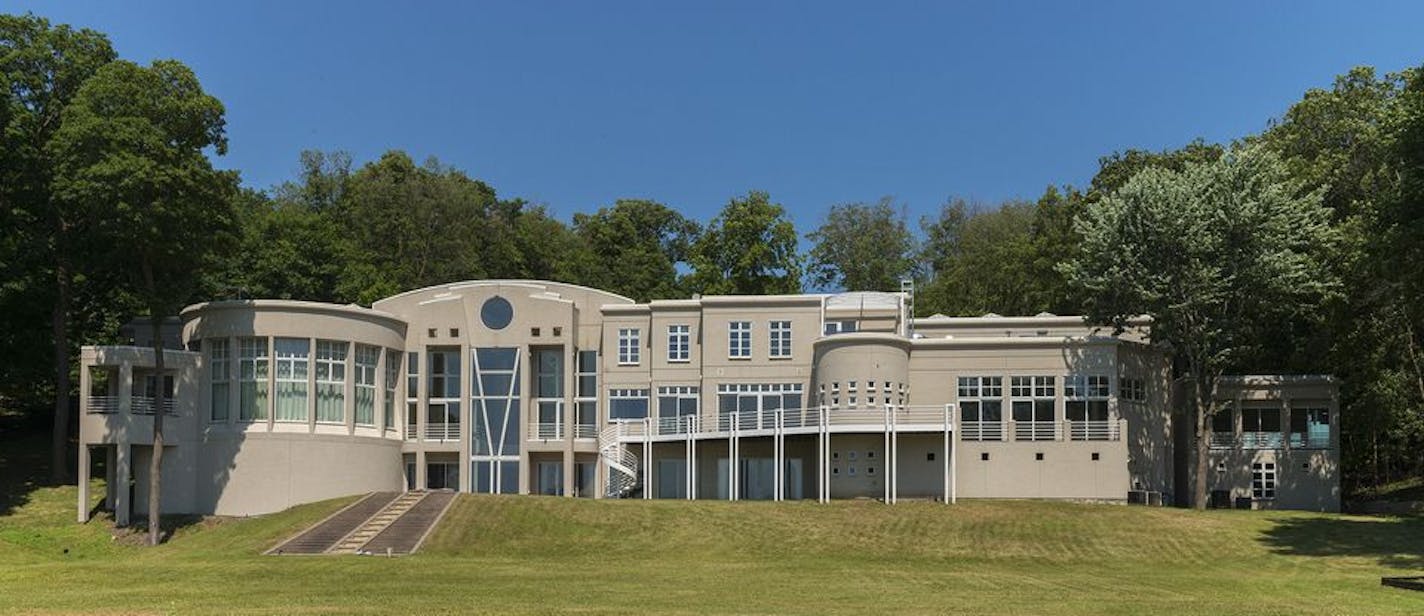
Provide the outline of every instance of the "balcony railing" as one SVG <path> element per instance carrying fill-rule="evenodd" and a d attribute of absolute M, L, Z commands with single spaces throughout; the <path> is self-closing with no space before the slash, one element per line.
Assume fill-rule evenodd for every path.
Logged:
<path fill-rule="evenodd" d="M 961 422 L 960 427 L 960 439 L 968 441 L 1004 441 L 1004 423 L 997 421 L 976 421 L 974 422 Z"/>
<path fill-rule="evenodd" d="M 92 414 L 108 414 L 120 412 L 121 408 L 119 396 L 89 396 L 88 412 Z M 130 412 L 134 414 L 153 415 L 155 406 L 155 398 L 146 396 L 130 396 Z M 175 402 L 172 397 L 166 397 L 163 406 L 166 415 L 173 416 L 177 414 Z"/>
<path fill-rule="evenodd" d="M 1248 432 L 1241 432 L 1239 440 L 1233 432 L 1212 432 L 1209 443 L 1212 448 L 1221 449 L 1239 448 L 1244 449 L 1283 449 L 1289 442 L 1289 447 L 1299 449 L 1327 449 L 1331 447 L 1329 432 L 1299 433 L 1301 432 L 1290 433 L 1288 438 L 1281 432 Z"/>
<path fill-rule="evenodd" d="M 575 431 L 574 435 L 576 439 L 594 439 L 598 437 L 598 429 L 596 425 L 588 424 L 576 424 L 574 429 Z"/>
<path fill-rule="evenodd" d="M 559 423 L 536 423 L 532 424 L 529 432 L 530 440 L 558 440 L 564 438 L 564 433 L 563 424 Z"/>
<path fill-rule="evenodd" d="M 610 433 L 621 437 L 664 436 L 668 435 L 765 431 L 802 428 L 862 426 L 872 430 L 882 426 L 898 426 L 913 425 L 920 429 L 930 426 L 947 426 L 952 422 L 951 413 L 943 406 L 927 407 L 899 407 L 892 413 L 882 409 L 826 409 L 818 408 L 731 412 L 708 415 L 695 414 L 643 419 L 614 419 L 609 422 Z"/>
<path fill-rule="evenodd" d="M 1119 440 L 1118 427 L 1118 422 L 1103 420 L 1075 421 L 1068 421 L 1070 440 L 1111 441 Z"/>
<path fill-rule="evenodd" d="M 460 437 L 460 424 L 457 422 L 453 423 L 427 423 L 425 427 L 425 440 L 430 441 L 458 441 Z"/>
<path fill-rule="evenodd" d="M 1015 440 L 1022 441 L 1048 441 L 1057 440 L 1059 422 L 1053 421 L 1014 421 L 1014 432 Z"/>
<path fill-rule="evenodd" d="M 90 396 L 88 399 L 88 412 L 98 414 L 118 413 L 120 409 L 119 396 Z"/>

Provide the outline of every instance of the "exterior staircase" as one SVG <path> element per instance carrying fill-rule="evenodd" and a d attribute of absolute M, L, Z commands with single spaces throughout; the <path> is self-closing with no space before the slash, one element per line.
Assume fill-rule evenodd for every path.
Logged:
<path fill-rule="evenodd" d="M 599 447 L 600 455 L 609 469 L 605 496 L 612 498 L 623 498 L 638 488 L 638 471 L 639 459 L 618 438 L 619 426 L 615 424 L 605 428 L 599 435 Z"/>
<path fill-rule="evenodd" d="M 450 491 L 412 491 L 403 493 L 388 492 L 372 493 L 269 550 L 266 554 L 377 554 L 386 555 L 409 554 L 415 552 L 438 524 L 455 500 L 456 494 Z"/>
<path fill-rule="evenodd" d="M 360 552 L 364 546 L 398 519 L 427 497 L 428 492 L 412 492 L 402 494 L 343 538 L 326 552 L 334 554 L 354 554 Z"/>

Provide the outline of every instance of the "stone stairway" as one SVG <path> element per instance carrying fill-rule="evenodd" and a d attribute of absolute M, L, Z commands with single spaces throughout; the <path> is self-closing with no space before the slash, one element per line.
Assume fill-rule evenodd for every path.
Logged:
<path fill-rule="evenodd" d="M 325 553 L 400 496 L 394 492 L 379 492 L 370 494 L 275 547 L 267 552 L 271 554 L 320 554 Z"/>
<path fill-rule="evenodd" d="M 414 553 L 438 523 L 455 499 L 457 494 L 450 492 L 431 492 L 369 541 L 362 549 L 363 552 L 378 555 L 393 554 L 397 555 Z"/>
<path fill-rule="evenodd" d="M 344 537 L 326 552 L 334 554 L 353 554 L 372 551 L 364 548 L 372 540 L 430 496 L 428 492 L 406 492 L 393 500 L 382 509 Z"/>

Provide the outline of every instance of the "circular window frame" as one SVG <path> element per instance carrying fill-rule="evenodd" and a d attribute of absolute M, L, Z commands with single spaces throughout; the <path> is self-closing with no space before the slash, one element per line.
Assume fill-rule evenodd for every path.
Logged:
<path fill-rule="evenodd" d="M 497 331 L 505 329 L 512 322 L 514 313 L 512 304 L 506 299 L 501 296 L 495 295 L 486 300 L 482 305 L 480 311 L 481 323 L 488 329 Z"/>

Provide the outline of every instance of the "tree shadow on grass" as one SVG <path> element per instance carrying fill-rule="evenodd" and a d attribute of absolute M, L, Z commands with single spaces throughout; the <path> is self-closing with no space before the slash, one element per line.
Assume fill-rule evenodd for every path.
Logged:
<path fill-rule="evenodd" d="M 1275 519 L 1273 526 L 1262 534 L 1260 540 L 1274 552 L 1283 555 L 1328 557 L 1347 556 L 1373 558 L 1382 566 L 1398 569 L 1424 570 L 1424 516 L 1370 518 L 1360 517 L 1292 517 Z"/>
<path fill-rule="evenodd" d="M 48 433 L 27 429 L 14 429 L 8 425 L 0 425 L 0 516 L 6 516 L 28 503 L 33 492 L 38 489 L 49 485 L 50 452 Z"/>

